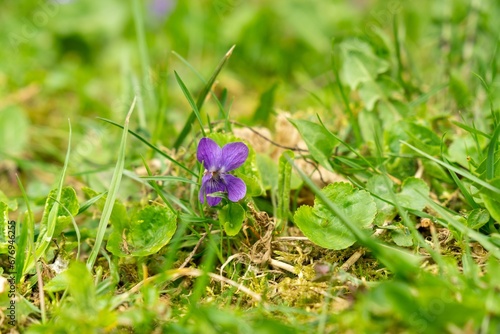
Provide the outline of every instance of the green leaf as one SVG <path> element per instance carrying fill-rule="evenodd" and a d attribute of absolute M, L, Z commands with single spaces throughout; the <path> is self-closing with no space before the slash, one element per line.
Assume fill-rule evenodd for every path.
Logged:
<path fill-rule="evenodd" d="M 109 219 L 113 226 L 117 226 L 122 227 L 128 224 L 129 219 L 125 205 L 117 199 L 115 199 L 110 217 Z M 93 190 L 87 187 L 83 187 L 82 189 L 86 195 L 90 200 L 88 201 L 94 201 L 97 197 L 96 204 L 99 210 L 103 211 L 107 198 L 107 194 L 100 194 Z"/>
<path fill-rule="evenodd" d="M 479 185 L 484 187 L 483 191 L 487 191 L 496 196 L 500 193 L 500 188 L 493 185 L 492 186 L 492 182 L 487 182 L 481 179 L 470 172 L 456 167 L 447 162 L 444 162 L 430 155 L 424 151 L 419 149 L 404 141 L 400 142 L 414 151 L 425 157 L 430 160 L 435 162 L 440 165 L 443 166 L 449 170 L 454 172 L 473 182 L 479 186 Z"/>
<path fill-rule="evenodd" d="M 260 174 L 262 178 L 263 187 L 267 190 L 276 190 L 278 187 L 278 167 L 276 163 L 269 155 L 265 154 L 256 154 L 256 161 Z"/>
<path fill-rule="evenodd" d="M 490 216 L 487 210 L 478 208 L 471 211 L 467 219 L 467 226 L 472 229 L 477 230 L 489 222 Z"/>
<path fill-rule="evenodd" d="M 446 157 L 450 162 L 455 162 L 468 169 L 474 162 L 479 163 L 482 159 L 483 154 L 478 148 L 473 138 L 470 135 L 465 137 L 458 137 L 457 135 L 449 146 L 447 150 Z"/>
<path fill-rule="evenodd" d="M 126 142 L 127 140 L 128 128 L 131 116 L 135 106 L 136 99 L 135 97 L 125 119 L 119 148 L 118 149 L 118 157 L 110 184 L 108 194 L 102 211 L 102 215 L 98 225 L 96 238 L 90 254 L 87 260 L 87 268 L 91 269 L 94 265 L 98 255 L 106 232 L 110 217 L 114 208 L 115 200 L 117 196 L 121 181 L 124 169 L 125 161 Z"/>
<path fill-rule="evenodd" d="M 94 285 L 91 274 L 83 263 L 79 262 L 73 262 L 68 269 L 61 274 L 67 285 L 70 293 L 74 300 L 72 307 L 80 311 L 82 315 L 85 314 L 93 314 L 97 309 L 96 291 Z M 59 284 L 65 284 L 60 282 L 59 282 Z"/>
<path fill-rule="evenodd" d="M 277 226 L 280 226 L 282 224 L 286 224 L 288 221 L 290 202 L 290 198 L 291 176 L 292 167 L 290 163 L 294 158 L 294 153 L 289 150 L 283 152 L 279 160 L 278 187 L 278 193 L 277 214 L 276 212 L 277 220 Z"/>
<path fill-rule="evenodd" d="M 492 179 L 496 176 L 500 176 L 498 172 L 496 171 L 495 170 L 495 164 L 499 165 L 498 162 L 497 154 L 494 154 L 497 152 L 496 149 L 498 145 L 498 138 L 500 135 L 500 125 L 495 128 L 495 129 L 490 142 L 488 145 L 488 152 L 486 160 L 486 178 L 487 180 Z"/>
<path fill-rule="evenodd" d="M 396 198 L 401 206 L 410 209 L 421 211 L 426 207 L 427 201 L 421 195 L 428 196 L 430 190 L 428 185 L 421 179 L 410 177 L 405 179 L 402 185 L 401 193 L 396 194 Z"/>
<path fill-rule="evenodd" d="M 338 140 L 333 136 L 322 126 L 316 123 L 304 120 L 289 119 L 288 120 L 296 127 L 307 146 L 313 158 L 322 166 L 331 171 L 333 171 L 329 161 L 334 149 L 338 145 Z"/>
<path fill-rule="evenodd" d="M 61 233 L 66 226 L 70 223 L 72 218 L 78 214 L 79 209 L 79 205 L 75 190 L 70 187 L 63 187 L 61 193 L 60 204 L 58 208 L 56 224 L 54 234 L 52 234 L 56 236 Z M 48 223 L 50 211 L 52 210 L 58 190 L 53 188 L 50 192 L 47 198 L 40 226 L 40 231 L 43 232 L 47 230 Z"/>
<path fill-rule="evenodd" d="M 381 175 L 373 175 L 367 182 L 366 189 L 375 195 L 383 199 L 389 199 L 391 195 L 394 191 L 388 188 L 388 185 L 393 185 L 392 181 L 388 180 L 384 180 L 385 176 Z M 392 220 L 396 216 L 397 210 L 394 206 L 386 201 L 382 200 L 378 198 L 373 198 L 377 206 L 377 213 L 376 218 L 374 224 L 381 226 L 387 221 Z"/>
<path fill-rule="evenodd" d="M 340 250 L 351 246 L 356 240 L 356 238 L 341 220 L 327 208 L 320 198 L 316 198 L 314 207 L 306 206 L 302 206 L 295 212 L 294 219 L 296 224 L 304 234 L 313 242 L 324 248 Z M 330 201 L 336 203 L 344 216 L 349 217 L 351 223 L 362 229 L 368 229 L 374 220 L 377 211 L 375 202 L 371 196 L 367 191 L 355 189 L 349 183 L 335 183 L 329 185 L 321 190 Z"/>
<path fill-rule="evenodd" d="M 498 201 L 498 200 L 483 194 L 480 194 L 481 198 L 483 201 L 486 208 L 491 216 L 495 221 L 500 222 L 500 201 Z"/>
<path fill-rule="evenodd" d="M 365 104 L 367 110 L 372 112 L 375 107 L 376 102 L 380 100 L 387 100 L 389 99 L 398 93 L 401 93 L 401 87 L 397 83 L 386 77 L 382 77 L 375 81 L 367 81 L 361 84 L 359 88 L 359 94 L 361 98 Z"/>
<path fill-rule="evenodd" d="M 175 231 L 177 226 L 176 222 L 177 218 L 176 214 L 167 208 L 160 206 L 148 206 L 137 212 L 132 217 L 125 226 L 113 226 L 113 230 L 109 238 L 107 245 L 107 249 L 114 254 L 118 256 L 146 256 L 157 252 L 170 241 Z"/>
<path fill-rule="evenodd" d="M 203 123 L 201 119 L 201 116 L 197 106 L 192 96 L 184 83 L 179 76 L 175 70 L 174 72 L 175 76 L 178 83 L 181 88 L 182 91 L 189 103 L 192 108 L 192 111 L 195 115 L 198 120 L 203 137 L 205 134 Z"/>
<path fill-rule="evenodd" d="M 68 288 L 68 283 L 67 276 L 65 272 L 63 272 L 53 277 L 48 283 L 44 285 L 44 290 L 50 292 L 54 292 L 63 291 Z"/>
<path fill-rule="evenodd" d="M 260 123 L 265 125 L 268 121 L 269 117 L 272 113 L 274 108 L 275 93 L 278 86 L 275 82 L 269 89 L 262 93 L 259 104 L 253 115 L 252 120 L 252 124 Z"/>
<path fill-rule="evenodd" d="M 54 202 L 50 210 L 48 210 L 47 223 L 41 227 L 39 236 L 38 237 L 35 249 L 35 258 L 28 262 L 25 269 L 29 270 L 34 263 L 44 254 L 52 240 L 57 224 L 57 219 L 59 211 L 59 205 L 60 205 L 63 188 L 64 181 L 68 166 L 71 150 L 71 146 L 72 130 L 69 122 L 69 132 L 68 147 L 66 153 L 64 164 L 58 183 L 58 186 L 54 198 Z"/>
<path fill-rule="evenodd" d="M 223 226 L 224 230 L 228 236 L 235 236 L 241 230 L 245 216 L 245 212 L 242 206 L 238 203 L 230 202 L 222 208 L 219 212 L 219 216 L 220 224 Z"/>
<path fill-rule="evenodd" d="M 212 75 L 209 79 L 205 84 L 203 89 L 200 93 L 197 99 L 196 104 L 196 109 L 200 112 L 208 94 L 211 90 L 216 79 L 226 62 L 232 54 L 235 47 L 234 44 L 223 57 L 217 66 Z M 176 141 L 173 148 L 178 149 L 191 130 L 192 124 L 196 118 L 196 115 L 193 109 L 190 115 Z"/>
<path fill-rule="evenodd" d="M 353 91 L 356 89 L 360 83 L 374 81 L 377 76 L 389 69 L 389 63 L 383 59 L 376 56 L 373 52 L 371 46 L 366 43 L 359 40 L 349 40 L 341 43 L 340 48 L 342 54 L 343 62 L 341 70 L 341 74 L 343 81 L 347 83 Z"/>
<path fill-rule="evenodd" d="M 405 226 L 401 225 L 397 227 L 391 231 L 391 236 L 393 240 L 398 246 L 405 247 L 409 247 L 413 245 L 413 239 L 411 234 L 409 230 Z"/>

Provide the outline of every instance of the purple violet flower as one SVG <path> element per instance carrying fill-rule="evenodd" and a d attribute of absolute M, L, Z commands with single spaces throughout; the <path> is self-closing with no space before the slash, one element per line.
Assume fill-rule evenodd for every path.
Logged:
<path fill-rule="evenodd" d="M 214 206 L 220 203 L 222 199 L 218 197 L 207 196 L 216 192 L 226 192 L 230 201 L 236 202 L 242 199 L 246 193 L 246 186 L 242 179 L 227 173 L 239 167 L 244 163 L 248 156 L 249 149 L 243 142 L 235 142 L 227 144 L 221 149 L 219 145 L 209 138 L 202 138 L 198 144 L 197 155 L 198 162 L 203 163 L 205 169 L 199 194 L 199 199 L 202 204 L 206 194 L 207 202 L 210 206 Z"/>

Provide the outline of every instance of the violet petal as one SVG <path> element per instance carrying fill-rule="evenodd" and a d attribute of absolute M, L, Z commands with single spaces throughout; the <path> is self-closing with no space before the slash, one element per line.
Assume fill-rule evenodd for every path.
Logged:
<path fill-rule="evenodd" d="M 239 167 L 244 163 L 248 156 L 249 150 L 245 144 L 241 142 L 233 142 L 235 143 L 230 143 L 226 145 L 222 148 L 222 162 L 221 171 L 224 172 L 231 171 Z"/>
<path fill-rule="evenodd" d="M 222 179 L 217 180 L 213 178 L 209 178 L 209 180 L 204 184 L 205 186 L 205 193 L 207 196 L 207 201 L 208 205 L 213 206 L 217 205 L 221 202 L 222 198 L 218 197 L 212 197 L 207 195 L 217 192 L 222 192 L 226 191 L 226 186 Z"/>
<path fill-rule="evenodd" d="M 224 180 L 226 184 L 228 195 L 229 200 L 233 201 L 231 202 L 236 202 L 240 200 L 245 197 L 246 193 L 246 186 L 244 182 L 244 181 L 239 178 L 229 174 L 225 174 L 227 175 L 224 175 Z"/>
<path fill-rule="evenodd" d="M 210 174 L 207 174 L 203 175 L 200 189 L 199 194 L 199 199 L 202 204 L 204 203 L 204 200 L 206 188 L 206 184 L 210 179 Z"/>
<path fill-rule="evenodd" d="M 198 144 L 197 155 L 198 162 L 202 162 L 205 168 L 210 171 L 215 171 L 219 169 L 221 165 L 222 151 L 220 147 L 212 139 L 208 138 L 202 138 Z"/>

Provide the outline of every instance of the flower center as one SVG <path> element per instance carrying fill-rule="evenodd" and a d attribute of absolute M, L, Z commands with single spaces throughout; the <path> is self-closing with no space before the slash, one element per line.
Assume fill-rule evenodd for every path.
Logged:
<path fill-rule="evenodd" d="M 213 171 L 205 170 L 204 175 L 205 175 L 209 174 L 211 179 L 216 180 L 214 181 L 219 181 L 221 177 L 221 172 L 217 170 L 215 171 Z"/>

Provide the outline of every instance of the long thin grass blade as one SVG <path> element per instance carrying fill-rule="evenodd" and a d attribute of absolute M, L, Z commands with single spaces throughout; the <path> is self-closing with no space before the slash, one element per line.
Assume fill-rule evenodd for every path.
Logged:
<path fill-rule="evenodd" d="M 120 146 L 118 152 L 118 157 L 116 166 L 112 178 L 109 190 L 98 227 L 96 238 L 94 245 L 87 261 L 87 268 L 91 270 L 97 258 L 98 253 L 99 253 L 106 229 L 108 225 L 120 184 L 124 168 L 126 142 L 130 118 L 136 103 L 136 99 L 135 97 L 125 120 Z"/>

